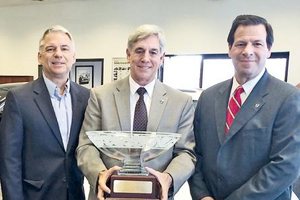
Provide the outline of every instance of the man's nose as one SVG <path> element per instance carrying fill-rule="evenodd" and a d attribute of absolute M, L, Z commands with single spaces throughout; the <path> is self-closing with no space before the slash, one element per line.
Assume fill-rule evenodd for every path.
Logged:
<path fill-rule="evenodd" d="M 253 55 L 253 49 L 254 51 L 253 46 L 250 42 L 248 43 L 247 44 L 244 49 L 243 51 L 243 55 L 248 57 L 249 56 Z"/>
<path fill-rule="evenodd" d="M 150 60 L 150 53 L 147 51 L 146 50 L 142 56 L 142 61 L 145 62 L 149 62 Z"/>
<path fill-rule="evenodd" d="M 54 56 L 57 57 L 61 57 L 62 56 L 62 52 L 61 49 L 57 48 L 54 52 Z"/>

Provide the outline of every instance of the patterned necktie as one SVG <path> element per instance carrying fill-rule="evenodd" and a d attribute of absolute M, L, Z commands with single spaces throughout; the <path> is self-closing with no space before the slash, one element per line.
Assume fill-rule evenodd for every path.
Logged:
<path fill-rule="evenodd" d="M 226 125 L 225 134 L 227 134 L 235 117 L 239 110 L 241 106 L 241 99 L 240 95 L 244 90 L 242 86 L 238 86 L 235 91 L 234 94 L 229 101 L 228 108 L 227 107 L 227 112 Z"/>
<path fill-rule="evenodd" d="M 146 89 L 142 87 L 140 87 L 137 91 L 137 92 L 140 96 L 136 104 L 134 116 L 133 131 L 146 131 L 147 129 L 147 120 L 148 122 L 147 115 L 147 111 L 146 106 L 144 100 L 144 94 L 146 91 Z"/>

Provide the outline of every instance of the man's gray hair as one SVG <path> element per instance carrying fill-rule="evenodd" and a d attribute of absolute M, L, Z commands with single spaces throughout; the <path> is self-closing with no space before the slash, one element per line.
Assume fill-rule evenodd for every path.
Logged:
<path fill-rule="evenodd" d="M 164 33 L 162 29 L 156 25 L 145 24 L 140 26 L 130 35 L 128 39 L 127 48 L 130 50 L 132 50 L 133 45 L 140 40 L 142 40 L 152 35 L 156 35 L 158 37 L 160 46 L 160 54 L 162 55 L 165 51 L 165 45 L 166 41 Z"/>
<path fill-rule="evenodd" d="M 56 26 L 53 26 L 45 31 L 42 37 L 39 42 L 39 52 L 41 53 L 43 49 L 44 45 L 44 40 L 46 36 L 50 33 L 54 32 L 58 32 L 66 34 L 68 36 L 72 43 L 73 47 L 72 47 L 75 52 L 75 44 L 72 36 L 70 32 L 65 28 L 59 25 L 54 25 Z"/>

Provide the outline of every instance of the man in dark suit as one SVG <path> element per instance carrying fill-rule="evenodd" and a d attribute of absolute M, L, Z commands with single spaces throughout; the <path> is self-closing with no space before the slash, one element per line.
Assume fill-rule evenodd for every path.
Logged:
<path fill-rule="evenodd" d="M 203 92 L 199 99 L 195 114 L 194 125 L 197 160 L 195 175 L 190 179 L 190 188 L 193 199 L 198 200 L 284 200 L 291 199 L 292 185 L 299 175 L 300 165 L 300 92 L 294 87 L 271 76 L 265 68 L 265 62 L 270 55 L 273 42 L 273 32 L 269 23 L 262 17 L 250 15 L 240 15 L 233 22 L 228 38 L 229 53 L 235 69 L 235 74 L 233 78 L 211 87 Z M 234 92 L 239 85 L 243 88 L 240 95 Z M 232 103 L 240 106 L 236 115 Z"/>
<path fill-rule="evenodd" d="M 104 199 L 104 192 L 110 193 L 110 191 L 105 184 L 113 172 L 119 169 L 123 164 L 121 160 L 109 157 L 99 151 L 92 143 L 86 135 L 86 131 L 95 130 L 103 130 L 128 131 L 133 130 L 134 118 L 134 110 L 139 97 L 137 90 L 141 87 L 147 91 L 143 95 L 147 110 L 148 120 L 145 128 L 147 131 L 180 133 L 181 137 L 174 147 L 154 159 L 145 162 L 145 166 L 150 167 L 146 169 L 157 178 L 161 186 L 161 200 L 172 199 L 175 194 L 186 180 L 191 176 L 194 171 L 195 155 L 194 157 L 193 116 L 194 111 L 191 97 L 162 83 L 155 78 L 157 70 L 161 66 L 165 53 L 165 44 L 164 35 L 161 29 L 155 25 L 143 25 L 139 27 L 129 36 L 127 48 L 127 58 L 131 67 L 130 76 L 118 81 L 91 89 L 91 95 L 80 134 L 77 152 L 78 165 L 87 178 L 91 186 L 89 200 Z"/>
<path fill-rule="evenodd" d="M 89 90 L 74 83 L 69 79 L 69 73 L 75 61 L 75 47 L 70 33 L 64 28 L 60 26 L 54 26 L 45 32 L 40 41 L 40 46 L 38 56 L 39 63 L 43 66 L 43 76 L 32 82 L 8 92 L 6 102 L 0 127 L 0 155 L 1 161 L 0 166 L 1 184 L 4 200 L 84 200 L 83 181 L 83 175 L 79 169 L 75 157 L 75 151 L 78 141 L 78 136 L 84 116 L 85 111 L 89 95 Z"/>

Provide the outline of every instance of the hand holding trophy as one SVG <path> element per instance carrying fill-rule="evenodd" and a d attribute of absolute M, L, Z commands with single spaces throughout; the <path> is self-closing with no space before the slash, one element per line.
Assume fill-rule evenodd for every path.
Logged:
<path fill-rule="evenodd" d="M 145 168 L 145 162 L 153 159 L 162 154 L 173 146 L 179 139 L 181 135 L 176 133 L 154 132 L 107 131 L 88 131 L 86 133 L 95 146 L 103 153 L 112 158 L 124 161 L 122 167 L 114 166 L 100 176 L 99 181 L 100 189 L 101 187 L 100 195 L 101 197 L 101 192 L 109 193 L 107 199 L 126 199 L 130 198 L 149 199 L 158 199 L 160 195 L 158 190 L 159 184 L 155 176 L 159 176 L 158 172 L 150 168 Z M 111 174 L 110 183 L 110 189 L 102 185 L 106 182 Z M 113 174 L 116 170 L 118 174 Z M 149 175 L 149 171 L 152 175 Z M 165 196 L 167 194 L 161 194 Z"/>

